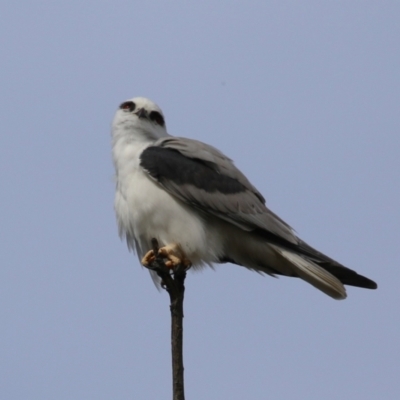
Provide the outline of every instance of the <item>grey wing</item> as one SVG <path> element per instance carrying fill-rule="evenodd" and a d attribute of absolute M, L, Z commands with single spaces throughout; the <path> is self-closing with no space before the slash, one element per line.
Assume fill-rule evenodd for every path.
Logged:
<path fill-rule="evenodd" d="M 167 137 L 159 140 L 153 145 L 145 149 L 141 155 L 141 165 L 149 174 L 153 178 L 170 193 L 174 196 L 196 208 L 220 218 L 248 231 L 258 230 L 268 232 L 296 245 L 299 241 L 291 227 L 265 206 L 265 199 L 240 171 L 235 167 L 232 161 L 222 153 L 213 147 L 192 139 L 173 137 Z"/>
<path fill-rule="evenodd" d="M 236 168 L 231 160 L 213 147 L 194 140 L 169 136 L 161 139 L 145 149 L 140 156 L 141 167 L 168 192 L 179 199 L 204 213 L 218 217 L 247 231 L 251 231 L 265 238 L 287 260 L 294 266 L 293 272 L 284 271 L 276 272 L 301 277 L 333 297 L 344 298 L 346 293 L 341 283 L 375 289 L 376 283 L 345 267 L 311 247 L 297 237 L 291 227 L 266 207 L 264 198 L 240 171 Z"/>

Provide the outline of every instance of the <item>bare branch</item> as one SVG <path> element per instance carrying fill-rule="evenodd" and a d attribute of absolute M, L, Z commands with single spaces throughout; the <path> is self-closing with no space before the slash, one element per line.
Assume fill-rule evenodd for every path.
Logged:
<path fill-rule="evenodd" d="M 173 384 L 173 400 L 184 400 L 184 378 L 183 355 L 183 305 L 185 288 L 184 283 L 186 276 L 186 268 L 181 264 L 174 268 L 171 275 L 171 270 L 165 264 L 165 260 L 158 253 L 159 248 L 157 240 L 153 238 L 152 243 L 153 251 L 156 258 L 147 268 L 156 272 L 161 279 L 163 288 L 165 288 L 170 297 L 171 327 L 171 340 L 172 362 Z"/>

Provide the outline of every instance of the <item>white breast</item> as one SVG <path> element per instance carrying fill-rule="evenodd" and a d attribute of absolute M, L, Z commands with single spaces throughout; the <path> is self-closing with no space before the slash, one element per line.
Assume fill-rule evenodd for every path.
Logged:
<path fill-rule="evenodd" d="M 188 206 L 173 197 L 164 190 L 144 172 L 140 165 L 140 154 L 150 143 L 130 144 L 125 143 L 123 147 L 114 146 L 114 157 L 117 173 L 117 187 L 115 199 L 115 209 L 121 235 L 126 237 L 129 247 L 135 248 L 141 258 L 151 247 L 151 239 L 156 238 L 161 246 L 176 243 L 180 245 L 187 256 L 195 266 L 216 261 L 221 251 L 221 241 L 206 229 L 206 223 L 200 215 Z"/>

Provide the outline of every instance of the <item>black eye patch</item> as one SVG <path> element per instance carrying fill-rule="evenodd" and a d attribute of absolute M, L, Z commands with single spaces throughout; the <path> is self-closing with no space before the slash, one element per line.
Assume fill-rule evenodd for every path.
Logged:
<path fill-rule="evenodd" d="M 160 113 L 156 111 L 151 111 L 149 115 L 149 119 L 154 122 L 161 126 L 164 126 L 165 124 L 164 118 L 163 117 Z"/>
<path fill-rule="evenodd" d="M 122 103 L 119 108 L 123 110 L 129 111 L 131 112 L 135 110 L 136 106 L 137 105 L 133 102 L 131 101 L 127 101 L 123 103 Z"/>

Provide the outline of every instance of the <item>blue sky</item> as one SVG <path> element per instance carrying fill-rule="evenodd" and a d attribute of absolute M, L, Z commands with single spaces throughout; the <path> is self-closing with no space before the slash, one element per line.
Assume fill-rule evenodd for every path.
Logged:
<path fill-rule="evenodd" d="M 113 209 L 114 184 L 110 145 L 110 127 L 114 112 L 123 100 L 137 96 L 148 96 L 163 108 L 169 133 L 209 142 L 231 157 L 267 199 L 268 206 L 293 226 L 304 240 L 344 264 L 379 282 L 377 292 L 348 287 L 348 300 L 336 302 L 298 279 L 264 277 L 229 264 L 187 275 L 184 348 L 187 399 L 217 399 L 398 399 L 400 395 L 400 297 L 399 214 L 400 194 L 400 112 L 400 4 L 395 1 L 250 1 L 246 2 L 74 1 L 9 2 L 3 5 L 0 30 L 1 94 L 0 176 L 2 181 L 0 299 L 0 399 L 167 399 L 171 397 L 168 295 L 157 292 L 148 274 L 118 238 Z"/>

